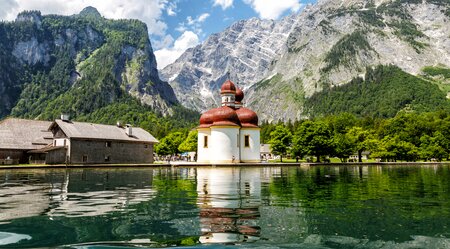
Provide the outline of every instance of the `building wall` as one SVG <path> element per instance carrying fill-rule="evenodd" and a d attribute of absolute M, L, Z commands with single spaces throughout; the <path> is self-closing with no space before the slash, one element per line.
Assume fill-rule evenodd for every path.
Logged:
<path fill-rule="evenodd" d="M 66 158 L 67 150 L 66 148 L 62 148 L 60 149 L 49 151 L 46 155 L 45 160 L 46 164 L 61 164 L 66 163 Z"/>
<path fill-rule="evenodd" d="M 239 146 L 238 142 L 239 132 L 240 127 L 226 126 L 223 127 L 219 126 L 212 126 L 211 129 L 211 139 L 210 143 L 211 147 L 209 153 L 210 159 L 210 163 L 238 163 L 240 158 L 239 151 Z"/>
<path fill-rule="evenodd" d="M 70 144 L 69 157 L 70 155 L 70 163 L 94 164 L 101 163 L 111 163 L 109 164 L 119 163 L 123 164 L 130 163 L 153 163 L 153 144 L 147 143 L 134 143 L 117 141 L 95 140 L 77 140 L 71 139 Z M 87 160 L 83 163 L 83 156 L 87 156 Z M 109 156 L 109 160 L 105 159 Z"/>
<path fill-rule="evenodd" d="M 260 162 L 260 129 L 258 128 L 241 128 L 240 133 L 240 153 L 241 157 L 240 158 L 241 162 Z M 249 137 L 249 147 L 245 147 L 245 136 L 248 135 Z"/>
<path fill-rule="evenodd" d="M 57 138 L 53 140 L 53 146 L 69 146 L 69 142 L 70 140 L 66 138 Z"/>
<path fill-rule="evenodd" d="M 22 150 L 6 149 L 0 149 L 0 159 L 5 159 L 9 157 L 9 158 L 14 160 L 17 161 L 18 159 L 19 163 L 27 163 L 28 161 L 28 156 L 26 152 L 27 151 Z"/>
<path fill-rule="evenodd" d="M 208 127 L 208 129 L 198 129 L 197 156 L 197 162 L 202 163 L 209 163 L 210 157 L 209 153 L 209 149 L 211 145 L 210 143 L 211 141 L 211 131 Z M 208 147 L 205 147 L 204 144 L 204 137 L 207 136 L 208 138 Z"/>

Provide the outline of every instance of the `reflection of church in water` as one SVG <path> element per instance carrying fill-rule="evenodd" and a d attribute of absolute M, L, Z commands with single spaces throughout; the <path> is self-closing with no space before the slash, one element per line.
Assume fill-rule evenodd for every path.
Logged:
<path fill-rule="evenodd" d="M 201 235 L 199 239 L 201 243 L 224 243 L 247 242 L 259 240 L 261 229 L 259 223 L 260 214 L 259 207 L 261 204 L 261 173 L 257 170 L 247 171 L 236 168 L 199 168 L 197 171 L 197 183 L 198 203 L 200 210 L 200 223 Z"/>

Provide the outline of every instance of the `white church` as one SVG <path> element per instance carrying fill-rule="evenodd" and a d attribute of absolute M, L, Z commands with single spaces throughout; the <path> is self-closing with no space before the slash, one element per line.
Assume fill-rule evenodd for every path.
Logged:
<path fill-rule="evenodd" d="M 226 80 L 221 88 L 222 107 L 212 109 L 203 113 L 200 119 L 200 124 L 198 128 L 198 147 L 197 162 L 202 163 L 220 164 L 223 163 L 253 163 L 260 162 L 260 129 L 258 125 L 258 117 L 256 113 L 249 109 L 244 107 L 242 101 L 244 97 L 243 91 L 235 86 L 233 82 Z"/>

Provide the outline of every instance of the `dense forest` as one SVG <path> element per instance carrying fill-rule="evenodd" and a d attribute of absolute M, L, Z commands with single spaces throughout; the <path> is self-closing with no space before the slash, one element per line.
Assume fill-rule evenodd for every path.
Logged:
<path fill-rule="evenodd" d="M 354 79 L 349 83 L 344 85 L 331 88 L 326 88 L 321 92 L 316 93 L 305 101 L 305 109 L 309 116 L 316 117 L 347 112 L 352 113 L 360 117 L 393 117 L 401 110 L 412 110 L 420 112 L 426 112 L 440 110 L 450 111 L 450 103 L 446 98 L 446 93 L 440 90 L 438 86 L 424 79 L 411 75 L 392 65 L 385 66 L 379 65 L 373 69 L 368 66 L 364 79 L 359 77 Z M 429 69 L 425 69 L 429 72 L 436 72 Z"/>

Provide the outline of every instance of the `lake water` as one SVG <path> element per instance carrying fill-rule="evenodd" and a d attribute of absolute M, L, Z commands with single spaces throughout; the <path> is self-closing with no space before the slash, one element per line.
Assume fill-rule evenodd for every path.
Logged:
<path fill-rule="evenodd" d="M 163 247 L 210 248 L 418 248 L 450 248 L 450 165 L 424 165 L 414 166 L 266 167 L 218 168 L 204 167 L 168 168 L 131 168 L 16 170 L 0 170 L 0 248 L 36 248 L 59 247 L 91 249 L 96 248 Z"/>

